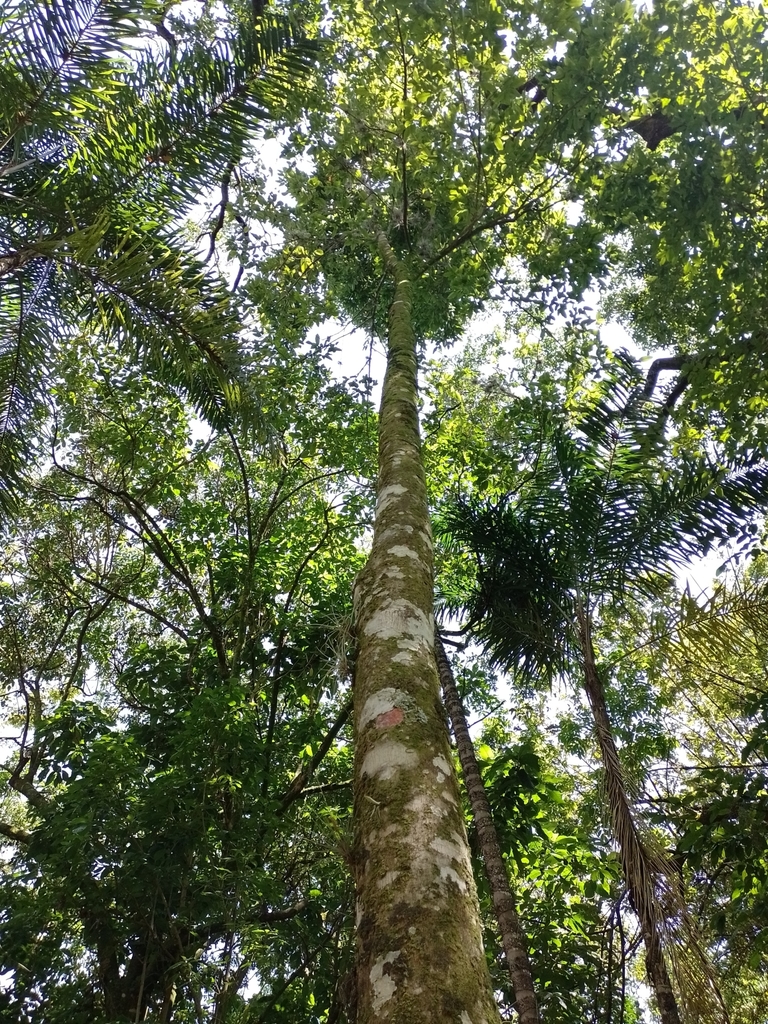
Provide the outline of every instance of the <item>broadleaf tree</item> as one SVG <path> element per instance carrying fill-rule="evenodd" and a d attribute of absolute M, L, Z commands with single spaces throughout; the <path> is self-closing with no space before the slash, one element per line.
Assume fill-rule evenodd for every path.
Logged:
<path fill-rule="evenodd" d="M 10 161 L 3 176 L 21 190 L 3 193 L 13 244 L 5 255 L 6 495 L 17 492 L 25 453 L 36 453 L 34 493 L 49 502 L 8 526 L 7 679 L 15 737 L 7 774 L 14 796 L 2 834 L 19 849 L 7 962 L 14 981 L 7 1012 L 45 1021 L 47 994 L 57 992 L 56 1013 L 139 1019 L 307 1019 L 492 1021 L 499 1018 L 483 951 L 472 866 L 439 696 L 433 645 L 432 543 L 417 391 L 427 345 L 457 344 L 475 314 L 500 306 L 548 331 L 567 320 L 578 331 L 588 319 L 586 291 L 634 274 L 652 297 L 660 253 L 674 252 L 681 286 L 722 304 L 725 324 L 738 314 L 740 288 L 716 284 L 733 262 L 699 259 L 702 237 L 713 254 L 733 223 L 706 210 L 689 220 L 675 180 L 699 181 L 698 139 L 759 163 L 759 99 L 670 116 L 671 96 L 706 97 L 708 82 L 728 84 L 716 52 L 723 32 L 741 38 L 758 88 L 761 52 L 746 33 L 763 15 L 724 3 L 638 8 L 629 3 L 405 4 L 392 0 L 279 6 L 272 25 L 261 4 L 201 11 L 51 3 L 5 8 Z M 387 340 L 388 361 L 378 422 L 376 513 L 364 483 L 374 415 L 353 388 L 313 388 L 300 375 L 322 356 L 309 339 L 329 315 Z M 354 728 L 345 741 L 344 674 L 327 670 L 327 613 L 338 618 L 355 569 L 355 614 L 339 635 L 354 639 Z M 209 260 L 225 246 L 240 263 L 231 289 L 195 255 L 182 221 L 200 199 L 215 203 L 206 241 Z M 158 414 L 175 446 L 144 444 L 152 432 L 131 385 L 143 352 L 147 387 L 158 386 L 175 412 Z M 329 833 L 357 888 L 354 968 L 348 973 L 346 882 L 318 853 Z M 349 742 L 355 756 L 353 834 L 347 837 L 344 798 L 314 817 L 305 801 L 348 791 Z M 152 827 L 160 839 L 151 907 L 133 882 Z M 281 155 L 278 186 L 253 137 L 266 113 L 276 114 L 274 140 Z M 191 444 L 175 387 L 192 399 L 213 429 L 210 441 Z M 125 799 L 137 808 L 135 834 L 123 833 L 106 796 L 125 777 Z M 77 361 L 104 373 L 116 345 L 118 365 L 93 406 Z M 245 388 L 260 416 L 250 422 L 228 416 L 237 387 Z M 662 448 L 672 397 L 645 441 Z M 722 136 L 722 116 L 744 131 L 735 149 Z M 61 882 L 67 856 L 77 865 L 80 889 Z M 760 236 L 760 209 L 746 211 L 750 237 Z M 215 465 L 220 452 L 229 469 L 219 497 Z M 58 641 L 40 645 L 41 624 L 51 621 Z M 295 34 L 320 42 L 309 61 Z M 680 318 L 704 334 L 712 316 Z M 283 926 L 285 941 L 263 936 L 265 923 Z M 34 439 L 23 423 L 28 409 L 38 413 Z M 39 914 L 26 913 L 41 876 Z M 298 524 L 287 539 L 280 532 L 288 512 Z M 162 797 L 155 819 L 145 783 Z M 328 778 L 307 787 L 327 757 Z M 319 956 L 330 973 L 311 980 Z M 79 53 L 72 77 L 61 69 Z"/>

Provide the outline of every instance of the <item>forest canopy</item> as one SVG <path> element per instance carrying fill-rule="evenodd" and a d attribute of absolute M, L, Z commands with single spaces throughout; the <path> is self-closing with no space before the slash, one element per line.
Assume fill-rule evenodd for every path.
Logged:
<path fill-rule="evenodd" d="M 572 1024 L 768 1024 L 768 547 L 767 8 L 750 0 L 574 0 L 171 2 L 112 0 L 0 0 L 0 923 L 0 1021 L 28 1024 L 306 1024 Z"/>

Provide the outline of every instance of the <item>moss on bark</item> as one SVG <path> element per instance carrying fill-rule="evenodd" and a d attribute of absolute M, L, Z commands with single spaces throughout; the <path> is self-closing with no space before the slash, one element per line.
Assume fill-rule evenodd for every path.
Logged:
<path fill-rule="evenodd" d="M 411 288 L 403 267 L 396 261 L 384 235 L 379 236 L 380 252 L 396 286 L 390 316 L 388 363 L 380 411 L 378 499 L 371 555 L 354 588 L 358 650 L 355 678 L 355 864 L 357 892 L 357 1024 L 374 1022 L 484 1024 L 499 1022 L 482 946 L 480 920 L 457 784 L 450 757 L 433 646 L 433 572 L 432 545 L 418 423 L 416 343 L 411 326 Z"/>

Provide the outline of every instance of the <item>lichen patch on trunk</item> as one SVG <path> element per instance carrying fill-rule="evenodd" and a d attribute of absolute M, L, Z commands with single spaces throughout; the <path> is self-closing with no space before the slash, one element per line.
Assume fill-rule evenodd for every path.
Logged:
<path fill-rule="evenodd" d="M 382 738 L 368 751 L 362 766 L 362 774 L 377 777 L 384 781 L 390 779 L 401 769 L 414 767 L 418 762 L 418 757 L 415 752 L 390 738 Z"/>
<path fill-rule="evenodd" d="M 414 659 L 414 652 L 409 649 L 405 649 L 392 656 L 392 662 L 396 664 L 410 664 Z"/>
<path fill-rule="evenodd" d="M 401 544 L 399 545 L 394 545 L 388 549 L 388 553 L 397 558 L 407 558 L 419 561 L 421 557 L 419 553 L 412 548 Z"/>
<path fill-rule="evenodd" d="M 390 505 L 406 492 L 407 488 L 401 484 L 395 483 L 380 489 L 377 499 L 376 508 L 377 515 L 380 515 Z"/>
<path fill-rule="evenodd" d="M 371 983 L 373 990 L 373 1002 L 374 1010 L 378 1011 L 395 993 L 397 986 L 396 982 L 392 976 L 387 970 L 388 965 L 394 963 L 401 955 L 401 950 L 388 952 L 374 963 L 370 972 Z"/>
<path fill-rule="evenodd" d="M 412 602 L 404 598 L 391 601 L 371 616 L 364 628 L 365 635 L 383 640 L 393 640 L 411 637 L 428 643 L 431 652 L 434 626 L 431 616 L 427 615 Z"/>
<path fill-rule="evenodd" d="M 467 870 L 466 846 L 463 836 L 457 835 L 453 841 L 440 838 L 433 839 L 429 846 L 435 851 L 436 856 L 435 860 L 442 880 L 448 879 L 454 882 L 464 893 L 467 889 L 468 884 L 466 878 Z"/>

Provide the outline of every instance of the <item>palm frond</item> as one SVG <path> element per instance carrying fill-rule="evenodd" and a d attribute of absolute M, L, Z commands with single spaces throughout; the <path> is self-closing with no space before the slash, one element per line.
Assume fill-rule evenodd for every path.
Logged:
<path fill-rule="evenodd" d="M 286 18 L 261 18 L 258 28 L 231 23 L 207 44 L 192 31 L 169 56 L 154 33 L 164 8 L 154 0 L 131 3 L 113 0 L 0 0 L 0 283 L 4 288 L 0 318 L 1 399 L 4 428 L 0 466 L 0 490 L 7 495 L 21 483 L 26 450 L 25 425 L 47 390 L 57 335 L 96 329 L 130 347 L 147 366 L 186 393 L 203 415 L 218 423 L 240 398 L 236 349 L 237 314 L 223 281 L 204 269 L 178 230 L 180 219 L 221 176 L 223 169 L 240 160 L 259 126 L 283 110 L 318 51 Z"/>
<path fill-rule="evenodd" d="M 196 44 L 181 52 L 167 69 L 145 54 L 116 93 L 109 119 L 103 119 L 93 137 L 83 138 L 78 156 L 82 173 L 88 175 L 93 164 L 102 170 L 108 157 L 114 178 L 112 185 L 127 203 L 135 196 L 140 206 L 146 203 L 147 192 L 173 210 L 177 217 L 199 199 L 201 192 L 219 179 L 227 166 L 242 159 L 257 129 L 280 115 L 319 53 L 317 44 L 298 34 L 287 18 L 264 20 L 256 32 L 251 26 L 241 26 L 233 38 L 215 40 L 211 45 Z"/>
<path fill-rule="evenodd" d="M 0 81 L 4 87 L 0 107 L 0 152 L 13 143 L 17 154 L 40 155 L 39 148 L 60 145 L 68 134 L 81 132 L 84 112 L 94 110 L 94 97 L 103 100 L 113 82 L 120 60 L 129 58 L 142 34 L 146 34 L 157 14 L 157 5 L 153 3 L 138 4 L 111 0 L 29 0 L 16 3 L 6 1 L 0 8 L 2 75 Z"/>
<path fill-rule="evenodd" d="M 750 579 L 748 575 L 746 581 L 717 587 L 709 599 L 701 604 L 686 593 L 682 595 L 680 611 L 672 624 L 651 637 L 667 664 L 675 667 L 677 676 L 684 679 L 688 678 L 692 665 L 697 675 L 721 677 L 724 664 L 737 664 L 745 659 L 747 664 L 761 664 L 763 657 L 763 638 L 768 635 L 768 586 L 764 579 Z M 723 679 L 737 684 L 740 690 L 748 685 L 745 680 L 729 678 L 726 674 Z M 762 672 L 755 681 L 762 689 L 763 679 Z"/>
<path fill-rule="evenodd" d="M 237 331 L 239 326 L 224 285 L 189 257 L 184 258 L 172 238 L 168 240 L 145 233 L 126 234 L 118 244 L 99 250 L 87 261 L 69 255 L 60 262 L 75 302 L 65 304 L 70 320 L 79 321 L 83 328 L 100 333 L 135 352 L 136 360 L 146 362 L 156 375 L 183 388 L 201 414 L 220 427 L 239 398 Z"/>
<path fill-rule="evenodd" d="M 570 651 L 570 635 L 564 624 L 572 613 L 573 583 L 568 552 L 564 551 L 513 506 L 504 504 L 486 506 L 464 502 L 443 508 L 435 519 L 435 536 L 450 544 L 465 545 L 476 557 L 477 571 L 475 587 L 464 596 L 464 608 L 468 614 L 472 631 L 485 646 L 495 664 L 529 681 L 551 678 L 566 667 Z"/>
<path fill-rule="evenodd" d="M 705 457 L 668 461 L 657 435 L 647 440 L 657 422 L 659 407 L 641 400 L 641 378 L 634 362 L 621 358 L 606 379 L 595 385 L 569 420 L 562 417 L 550 419 L 534 477 L 517 492 L 494 502 L 459 502 L 440 510 L 435 528 L 442 540 L 465 546 L 477 563 L 476 585 L 464 600 L 475 634 L 489 644 L 492 656 L 508 669 L 550 675 L 566 660 L 574 621 L 573 600 L 577 593 L 592 601 L 620 596 L 629 589 L 654 597 L 672 569 L 711 550 L 712 546 L 727 539 L 749 540 L 768 501 L 768 462 L 726 467 L 713 466 Z"/>
<path fill-rule="evenodd" d="M 52 268 L 39 265 L 23 274 L 17 273 L 6 276 L 0 283 L 0 510 L 7 513 L 14 508 L 17 492 L 24 479 L 32 445 L 28 430 L 38 404 L 41 391 L 45 385 L 46 353 L 55 344 L 56 310 L 50 307 L 50 290 L 47 283 Z"/>

